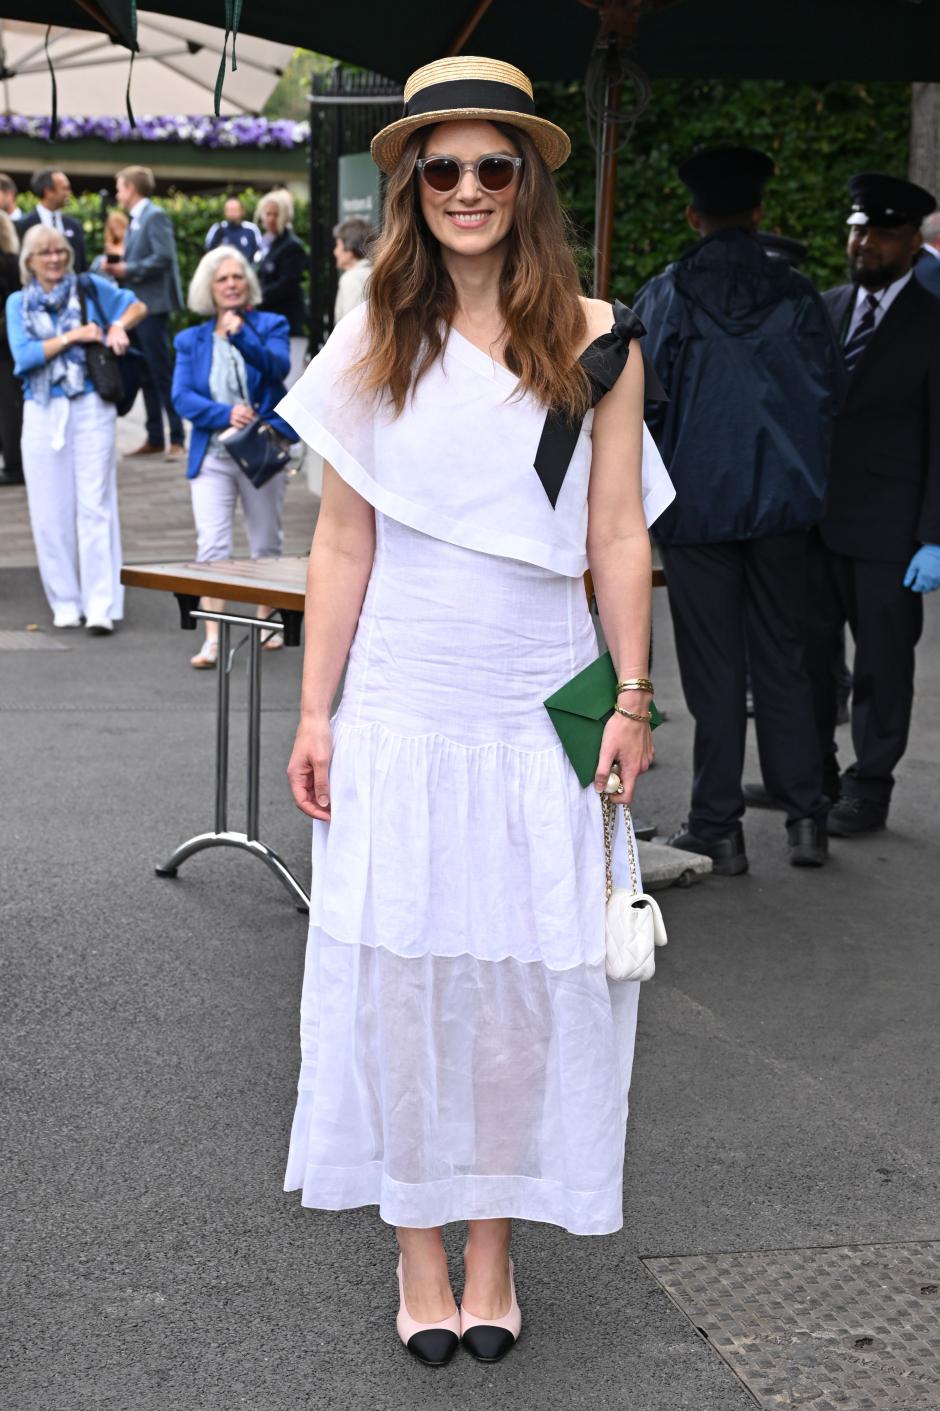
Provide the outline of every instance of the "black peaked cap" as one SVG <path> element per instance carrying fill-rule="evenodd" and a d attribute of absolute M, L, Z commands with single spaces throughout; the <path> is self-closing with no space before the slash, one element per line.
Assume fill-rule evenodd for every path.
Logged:
<path fill-rule="evenodd" d="M 757 149 L 733 146 L 726 146 L 702 150 L 685 159 L 677 169 L 678 178 L 690 189 L 692 205 L 704 215 L 726 216 L 753 209 L 761 203 L 765 184 L 774 173 L 774 163 L 767 155 Z"/>
<path fill-rule="evenodd" d="M 936 209 L 936 201 L 932 194 L 921 187 L 907 180 L 880 173 L 864 173 L 852 177 L 848 183 L 852 204 L 852 211 L 846 223 L 853 226 L 871 225 L 889 228 L 905 225 L 919 226 L 925 217 Z"/>

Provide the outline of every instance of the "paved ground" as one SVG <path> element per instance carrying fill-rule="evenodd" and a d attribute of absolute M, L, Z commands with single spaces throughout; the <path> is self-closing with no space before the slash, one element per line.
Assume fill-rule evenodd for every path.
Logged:
<path fill-rule="evenodd" d="M 611 1407 L 642 1411 L 742 1411 L 754 1402 L 639 1262 L 651 1256 L 937 1239 L 938 1197 L 936 796 L 940 785 L 940 615 L 930 604 L 914 731 L 888 833 L 836 845 L 829 870 L 799 874 L 784 866 L 782 823 L 772 814 L 747 818 L 752 873 L 662 895 L 671 939 L 643 999 L 626 1174 L 624 1232 L 604 1239 L 574 1239 L 548 1226 L 520 1226 L 515 1257 L 528 1327 L 516 1353 L 495 1371 L 462 1358 L 436 1374 L 413 1364 L 394 1339 L 394 1239 L 371 1211 L 316 1215 L 279 1191 L 294 1092 L 304 922 L 262 865 L 242 855 L 202 854 L 172 882 L 154 877 L 153 863 L 211 819 L 213 678 L 187 668 L 192 639 L 177 630 L 173 603 L 141 591 L 129 593 L 127 625 L 111 641 L 68 635 L 65 650 L 0 651 L 0 758 L 6 835 L 0 857 L 6 1201 L 2 1256 L 6 1329 L 0 1359 L 0 1402 L 7 1411 L 288 1411 L 303 1407 L 356 1411 L 519 1411 Z M 286 650 L 265 661 L 262 831 L 300 873 L 306 872 L 307 831 L 282 782 L 297 696 L 299 655 Z M 664 596 L 657 593 L 657 686 L 671 723 L 658 735 L 659 764 L 643 784 L 641 810 L 667 827 L 680 819 L 687 794 L 690 733 L 677 682 Z M 123 474 L 128 558 L 188 554 L 185 487 L 155 469 Z M 49 620 L 33 569 L 0 569 L 0 631 Z M 0 489 L 4 563 L 13 561 L 18 490 Z M 288 502 L 307 536 L 313 503 L 298 482 Z M 243 715 L 235 719 L 233 759 L 240 759 Z M 242 779 L 234 774 L 233 816 L 237 821 Z"/>

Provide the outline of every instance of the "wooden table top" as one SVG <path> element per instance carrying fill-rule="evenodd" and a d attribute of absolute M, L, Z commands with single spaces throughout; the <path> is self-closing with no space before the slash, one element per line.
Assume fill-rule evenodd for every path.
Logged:
<path fill-rule="evenodd" d="M 207 563 L 183 563 L 128 565 L 122 567 L 121 580 L 124 585 L 195 596 L 221 597 L 227 600 L 274 607 L 303 613 L 308 558 L 299 556 L 270 560 L 232 560 Z M 666 585 L 663 569 L 653 568 L 652 579 L 654 588 Z"/>
<path fill-rule="evenodd" d="M 122 566 L 121 581 L 125 585 L 193 596 L 219 597 L 232 601 L 275 607 L 303 613 L 308 560 L 305 555 L 271 560 L 223 560 L 206 563 L 181 563 L 128 565 Z"/>

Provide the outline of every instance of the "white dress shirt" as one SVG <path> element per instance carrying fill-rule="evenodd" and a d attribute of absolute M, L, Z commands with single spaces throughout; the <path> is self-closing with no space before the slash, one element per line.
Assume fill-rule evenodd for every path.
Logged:
<path fill-rule="evenodd" d="M 909 282 L 913 274 L 912 270 L 882 290 L 868 290 L 860 286 L 858 290 L 855 306 L 845 340 L 846 345 L 854 336 L 865 313 L 865 306 L 869 293 L 879 302 L 875 314 L 875 331 L 879 326 L 884 316 L 896 297 Z"/>
<path fill-rule="evenodd" d="M 41 224 L 47 228 L 54 230 L 65 235 L 65 230 L 63 221 L 59 212 L 50 210 L 40 201 L 36 206 L 36 210 Z"/>
<path fill-rule="evenodd" d="M 139 223 L 141 217 L 152 204 L 151 200 L 146 197 L 142 197 L 131 209 L 128 213 L 132 228 Z"/>

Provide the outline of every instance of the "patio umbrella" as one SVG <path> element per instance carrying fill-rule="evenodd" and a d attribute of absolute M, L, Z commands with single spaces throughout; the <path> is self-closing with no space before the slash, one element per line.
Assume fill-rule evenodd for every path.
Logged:
<path fill-rule="evenodd" d="M 50 105 L 50 59 L 55 69 L 59 110 L 74 116 L 118 115 L 124 112 L 130 60 L 129 51 L 102 33 L 91 33 L 86 29 L 55 26 L 48 35 L 46 25 L 0 18 L 0 103 L 4 112 L 31 115 L 46 113 Z M 137 112 L 201 114 L 212 104 L 224 32 L 207 24 L 141 11 L 137 13 L 137 52 L 134 58 L 132 89 L 134 106 Z M 293 53 L 290 46 L 245 34 L 238 44 L 238 71 L 228 75 L 219 110 L 226 115 L 260 112 Z"/>
<path fill-rule="evenodd" d="M 940 79 L 940 5 L 912 0 L 663 0 L 413 0 L 396 5 L 386 0 L 361 0 L 356 6 L 319 5 L 307 0 L 282 0 L 277 4 L 248 0 L 151 0 L 148 10 L 222 27 L 240 12 L 239 32 L 312 49 L 398 79 L 423 63 L 451 52 L 483 53 L 513 61 L 536 79 L 582 78 L 597 34 L 599 10 L 636 22 L 637 57 L 649 77 L 696 77 L 934 81 Z M 2 0 L 5 14 L 41 22 L 103 29 L 125 44 L 133 29 L 133 0 Z"/>
<path fill-rule="evenodd" d="M 237 27 L 246 32 L 307 47 L 399 79 L 430 59 L 461 52 L 488 54 L 514 62 L 533 77 L 547 79 L 587 78 L 589 109 L 593 114 L 598 155 L 595 294 L 606 295 L 617 151 L 648 96 L 647 77 L 940 80 L 940 5 L 908 0 L 750 0 L 480 0 L 408 0 L 407 6 L 389 4 L 389 0 L 361 0 L 356 6 L 315 6 L 308 0 L 284 0 L 269 8 L 253 0 L 155 0 L 154 10 Z M 63 14 L 85 13 L 84 24 L 106 28 L 118 43 L 133 31 L 133 0 L 4 0 L 7 10 L 61 23 Z"/>

